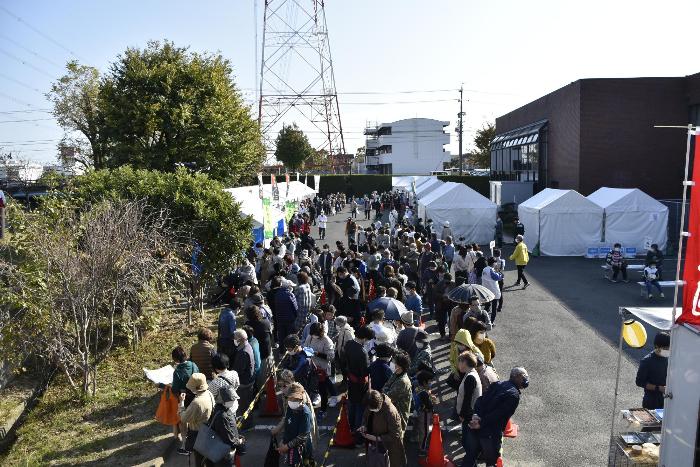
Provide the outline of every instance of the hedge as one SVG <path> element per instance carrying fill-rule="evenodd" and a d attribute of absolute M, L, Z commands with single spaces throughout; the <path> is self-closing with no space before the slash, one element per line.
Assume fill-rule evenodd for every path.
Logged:
<path fill-rule="evenodd" d="M 487 198 L 490 198 L 490 190 L 489 177 L 484 176 L 458 175 L 439 175 L 438 179 L 444 182 L 448 182 L 463 183 Z"/>

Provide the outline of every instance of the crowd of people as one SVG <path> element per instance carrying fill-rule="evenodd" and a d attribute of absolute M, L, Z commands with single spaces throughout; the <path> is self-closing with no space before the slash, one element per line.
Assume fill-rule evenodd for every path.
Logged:
<path fill-rule="evenodd" d="M 434 319 L 441 340 L 450 345 L 448 385 L 455 390 L 456 398 L 450 402 L 451 422 L 461 425 L 465 456 L 461 466 L 474 466 L 479 458 L 494 466 L 500 454 L 502 434 L 519 401 L 520 392 L 530 384 L 527 371 L 519 366 L 506 372 L 507 378 L 501 381 L 495 369 L 496 343 L 489 335 L 505 305 L 503 298 L 505 259 L 499 247 L 488 253 L 464 238 L 454 238 L 448 221 L 440 225 L 414 218 L 409 198 L 404 193 L 375 193 L 357 198 L 336 194 L 303 202 L 289 222 L 287 235 L 272 238 L 270 245 L 252 244 L 236 269 L 222 280 L 224 306 L 219 317 L 216 339 L 208 329 L 202 329 L 188 355 L 180 346 L 172 351 L 176 366 L 172 390 L 181 398 L 180 454 L 193 454 L 196 464 L 231 465 L 244 442 L 237 429 L 250 427 L 249 410 L 269 377 L 275 377 L 284 403 L 284 416 L 272 432 L 278 439 L 277 451 L 287 465 L 313 465 L 317 446 L 317 422 L 346 395 L 348 420 L 357 444 L 368 446 L 368 454 L 387 450 L 390 467 L 407 466 L 405 443 L 417 443 L 419 455 L 426 453 L 433 412 L 437 410 L 436 386 L 443 371 L 437 370 L 424 320 Z M 193 448 L 199 431 L 205 422 L 231 447 L 230 455 L 213 463 Z M 330 216 L 347 211 L 343 239 L 331 244 L 324 242 Z M 512 259 L 518 267 L 518 285 L 529 286 L 523 271 L 528 261 L 527 248 L 519 235 Z M 488 299 L 476 294 L 457 300 L 450 293 L 464 284 L 475 284 L 475 290 L 486 290 Z"/>

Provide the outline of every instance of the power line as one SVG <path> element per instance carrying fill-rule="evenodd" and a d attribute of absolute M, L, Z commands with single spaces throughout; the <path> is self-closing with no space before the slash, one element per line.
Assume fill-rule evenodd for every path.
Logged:
<path fill-rule="evenodd" d="M 16 84 L 28 89 L 36 92 L 43 95 L 43 93 L 37 88 L 31 86 L 17 79 L 11 77 L 2 73 L 0 73 L 0 77 L 1 77 Z"/>
<path fill-rule="evenodd" d="M 10 141 L 0 141 L 0 144 L 11 144 L 28 143 L 37 142 L 35 143 L 42 142 L 46 142 L 59 141 L 62 139 L 38 139 L 36 140 L 30 140 Z"/>
<path fill-rule="evenodd" d="M 16 15 L 6 8 L 0 5 L 0 10 L 4 11 L 8 15 L 16 19 L 16 20 L 24 25 L 50 42 L 74 56 L 74 57 L 84 61 L 84 60 L 70 49 L 59 42 L 47 34 L 35 27 L 30 24 L 17 15 Z"/>
<path fill-rule="evenodd" d="M 454 102 L 458 100 L 453 98 L 454 99 L 442 99 L 430 100 L 408 101 L 404 101 L 382 102 L 341 102 L 342 105 L 383 105 L 406 104 L 434 103 L 441 102 Z"/>
<path fill-rule="evenodd" d="M 30 119 L 10 120 L 0 120 L 0 123 L 15 123 L 28 122 L 45 121 L 49 121 L 56 120 L 53 118 L 39 118 L 37 119 Z"/>
<path fill-rule="evenodd" d="M 0 114 L 5 114 L 24 113 L 31 113 L 35 112 L 46 113 L 51 113 L 53 110 L 49 108 L 45 108 L 47 109 L 34 109 L 20 110 L 16 110 L 0 111 Z M 1 73 L 0 76 L 4 76 Z"/>
<path fill-rule="evenodd" d="M 3 34 L 0 34 L 0 38 L 5 40 L 24 50 L 29 53 L 51 65 L 61 69 L 65 68 L 63 66 L 44 56 L 39 54 L 31 49 L 25 46 L 11 38 Z"/>
<path fill-rule="evenodd" d="M 26 66 L 52 79 L 56 79 L 56 76 L 38 67 L 7 51 L 3 49 L 0 49 L 0 53 L 2 53 L 12 58 Z"/>

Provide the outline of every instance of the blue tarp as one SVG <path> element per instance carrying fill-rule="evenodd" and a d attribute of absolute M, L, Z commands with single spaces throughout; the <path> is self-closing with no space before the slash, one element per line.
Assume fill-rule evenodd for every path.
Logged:
<path fill-rule="evenodd" d="M 280 219 L 278 222 L 276 235 L 279 236 L 284 235 L 285 231 L 285 221 L 284 219 Z"/>
<path fill-rule="evenodd" d="M 253 238 L 254 242 L 259 243 L 263 243 L 264 241 L 264 230 L 262 226 L 258 228 L 254 228 L 252 232 L 253 234 Z"/>

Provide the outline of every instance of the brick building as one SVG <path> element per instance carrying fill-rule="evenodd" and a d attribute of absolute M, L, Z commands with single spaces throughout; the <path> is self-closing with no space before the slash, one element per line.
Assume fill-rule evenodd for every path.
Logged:
<path fill-rule="evenodd" d="M 535 192 L 547 187 L 574 189 L 586 196 L 602 186 L 639 188 L 658 199 L 681 197 L 686 137 L 682 130 L 655 129 L 653 125 L 675 125 L 700 124 L 700 73 L 684 77 L 658 78 L 584 79 L 576 81 L 496 119 L 496 135 L 491 147 L 491 179 L 535 182 Z"/>

